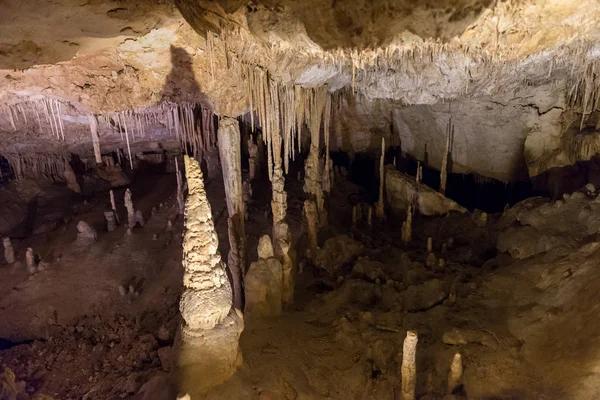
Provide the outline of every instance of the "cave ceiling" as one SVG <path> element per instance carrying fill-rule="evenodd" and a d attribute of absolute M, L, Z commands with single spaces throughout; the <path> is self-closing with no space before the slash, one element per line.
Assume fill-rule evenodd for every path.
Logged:
<path fill-rule="evenodd" d="M 93 0 L 1 0 L 0 7 L 0 154 L 51 151 L 91 151 L 88 115 L 107 116 L 122 112 L 142 112 L 158 116 L 168 103 L 199 103 L 218 114 L 236 117 L 249 112 L 247 68 L 259 68 L 282 85 L 327 86 L 330 92 L 341 93 L 333 126 L 332 146 L 349 152 L 376 151 L 381 135 L 413 157 L 422 158 L 426 144 L 432 165 L 438 169 L 444 147 L 446 126 L 451 116 L 455 127 L 455 172 L 472 172 L 506 181 L 522 179 L 556 166 L 568 165 L 593 156 L 569 138 L 574 119 L 587 126 L 587 118 L 597 107 L 600 5 L 597 0 L 515 0 L 511 1 L 473 0 L 345 0 L 254 0 L 97 1 Z M 109 129 L 100 124 L 99 135 L 104 146 L 121 146 Z M 154 140 L 169 140 L 157 123 L 137 145 Z M 60 111 L 60 136 L 39 113 Z"/>

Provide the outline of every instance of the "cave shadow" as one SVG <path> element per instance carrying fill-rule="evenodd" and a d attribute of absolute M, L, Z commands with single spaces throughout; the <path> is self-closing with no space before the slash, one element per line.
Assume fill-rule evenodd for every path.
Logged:
<path fill-rule="evenodd" d="M 190 55 L 182 48 L 171 45 L 170 48 L 172 69 L 166 78 L 164 85 L 160 93 L 160 102 L 169 101 L 178 103 L 184 100 L 196 102 L 199 96 L 205 96 L 202 100 L 206 101 L 206 96 L 203 95 L 200 86 L 197 81 L 193 69 L 193 61 Z"/>

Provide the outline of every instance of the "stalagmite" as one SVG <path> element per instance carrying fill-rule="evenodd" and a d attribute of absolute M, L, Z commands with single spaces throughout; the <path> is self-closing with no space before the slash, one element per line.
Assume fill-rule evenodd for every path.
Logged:
<path fill-rule="evenodd" d="M 416 376 L 416 348 L 418 340 L 418 335 L 416 331 L 408 331 L 403 346 L 402 366 L 401 367 L 402 383 L 401 400 L 415 400 Z"/>
<path fill-rule="evenodd" d="M 370 227 L 371 229 L 372 225 L 373 207 L 369 206 L 367 216 L 367 222 L 369 227 Z"/>
<path fill-rule="evenodd" d="M 181 173 L 179 169 L 177 156 L 176 158 L 175 156 L 174 163 L 175 161 L 176 170 L 177 192 L 177 200 L 179 208 L 180 215 L 183 215 L 185 207 L 183 191 L 183 186 Z"/>
<path fill-rule="evenodd" d="M 448 376 L 447 389 L 448 387 L 448 394 L 452 394 L 460 385 L 462 380 L 463 369 L 462 358 L 461 354 L 457 352 L 454 356 L 451 364 L 450 369 Z"/>
<path fill-rule="evenodd" d="M 245 283 L 246 302 L 245 313 L 252 318 L 265 318 L 278 316 L 282 313 L 283 297 L 283 278 L 284 274 L 282 264 L 275 256 L 271 240 L 268 235 L 264 235 L 260 238 L 257 250 L 259 260 L 251 264 L 248 270 Z"/>
<path fill-rule="evenodd" d="M 66 159 L 65 158 L 64 164 L 64 168 L 63 175 L 67 184 L 67 187 L 71 190 L 76 193 L 81 193 L 81 188 L 78 182 L 77 183 L 77 178 L 68 160 Z"/>
<path fill-rule="evenodd" d="M 115 199 L 113 190 L 110 190 L 110 196 L 111 208 L 115 219 L 117 224 L 121 223 L 120 222 L 119 217 L 117 212 L 116 207 Z"/>
<path fill-rule="evenodd" d="M 193 398 L 228 379 L 242 362 L 239 346 L 239 338 L 244 325 L 241 312 L 232 307 L 232 293 L 225 266 L 218 251 L 218 240 L 204 186 L 202 171 L 197 161 L 185 155 L 184 159 L 188 190 L 185 212 L 185 228 L 183 242 L 184 289 L 180 302 L 180 310 L 183 321 L 177 345 L 177 372 L 180 393 L 189 393 Z"/>
<path fill-rule="evenodd" d="M 310 258 L 315 257 L 317 248 L 318 228 L 318 217 L 317 208 L 315 202 L 310 200 L 305 200 L 304 205 L 304 213 L 307 225 L 308 234 L 309 242 Z"/>
<path fill-rule="evenodd" d="M 114 211 L 106 211 L 105 210 L 104 215 L 106 221 L 107 231 L 111 232 L 115 230 L 116 228 L 116 221 Z"/>
<path fill-rule="evenodd" d="M 133 229 L 135 225 L 136 222 L 135 211 L 132 200 L 132 195 L 130 189 L 127 189 L 124 196 L 124 203 L 127 210 L 128 218 L 128 227 L 129 229 Z"/>
<path fill-rule="evenodd" d="M 428 237 L 427 240 L 427 254 L 432 253 L 433 247 L 432 237 Z"/>
<path fill-rule="evenodd" d="M 36 267 L 35 256 L 33 252 L 32 248 L 27 248 L 25 256 L 27 269 L 28 273 L 31 274 L 35 273 L 37 269 Z"/>
<path fill-rule="evenodd" d="M 244 222 L 244 205 L 242 191 L 240 133 L 238 120 L 230 117 L 222 117 L 219 122 L 218 136 L 219 148 L 228 213 L 228 233 L 230 245 L 230 251 L 228 255 L 228 265 L 232 276 L 234 305 L 237 309 L 241 309 L 243 304 L 243 280 L 246 270 L 246 246 Z"/>
<path fill-rule="evenodd" d="M 379 196 L 378 201 L 376 207 L 376 214 L 378 218 L 384 218 L 384 191 L 385 169 L 384 161 L 385 157 L 385 139 L 386 138 L 382 137 L 381 142 L 381 153 L 379 169 L 380 173 L 379 188 Z"/>
<path fill-rule="evenodd" d="M 96 163 L 101 165 L 102 161 L 102 157 L 100 147 L 98 132 L 98 123 L 95 115 L 91 114 L 88 117 L 90 128 L 95 159 Z"/>
<path fill-rule="evenodd" d="M 82 242 L 95 241 L 97 238 L 97 232 L 89 224 L 84 221 L 79 221 L 77 225 L 77 230 L 78 232 L 77 237 L 77 241 Z"/>
<path fill-rule="evenodd" d="M 7 263 L 10 264 L 14 262 L 15 262 L 14 250 L 11 241 L 9 237 L 5 237 L 4 239 L 3 237 L 4 256 Z"/>
<path fill-rule="evenodd" d="M 259 168 L 259 160 L 258 155 L 259 148 L 254 142 L 252 135 L 251 134 L 247 143 L 249 155 L 249 180 L 252 181 L 257 175 L 256 173 Z"/>
<path fill-rule="evenodd" d="M 278 247 L 279 247 L 282 253 L 281 259 L 282 267 L 282 302 L 284 309 L 291 309 L 293 305 L 294 301 L 296 267 L 296 257 L 297 255 L 295 250 L 292 246 L 292 239 L 290 230 L 286 226 L 284 230 L 288 232 L 288 237 L 279 239 Z"/>
<path fill-rule="evenodd" d="M 253 191 L 252 189 L 252 185 L 248 179 L 245 179 L 242 185 L 242 194 L 244 205 L 244 219 L 248 221 L 249 215 L 249 207 L 250 203 L 252 200 Z"/>
<path fill-rule="evenodd" d="M 407 211 L 407 213 L 406 220 L 403 222 L 401 231 L 402 233 L 402 241 L 406 244 L 410 242 L 412 237 L 412 218 L 413 208 L 412 204 L 409 204 Z"/>

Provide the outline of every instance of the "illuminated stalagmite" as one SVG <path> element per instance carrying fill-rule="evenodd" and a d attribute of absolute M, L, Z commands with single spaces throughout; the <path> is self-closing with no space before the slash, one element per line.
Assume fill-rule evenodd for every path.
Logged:
<path fill-rule="evenodd" d="M 188 185 L 188 193 L 185 210 L 185 229 L 183 241 L 184 288 L 180 303 L 180 310 L 183 321 L 177 346 L 177 368 L 180 390 L 193 396 L 206 391 L 212 387 L 227 380 L 241 363 L 242 359 L 239 347 L 239 338 L 244 325 L 241 312 L 232 307 L 232 295 L 231 288 L 226 272 L 226 266 L 221 259 L 218 249 L 218 240 L 204 186 L 202 172 L 197 161 L 185 155 L 185 168 Z"/>
<path fill-rule="evenodd" d="M 65 158 L 64 164 L 64 168 L 63 175 L 67 184 L 67 187 L 76 193 L 81 193 L 81 188 L 78 182 L 77 183 L 77 178 L 68 160 L 66 159 Z"/>
<path fill-rule="evenodd" d="M 240 137 L 239 123 L 237 119 L 226 117 L 222 117 L 219 122 L 218 136 L 219 148 L 228 212 L 228 232 L 230 247 L 228 258 L 228 263 L 232 278 L 234 303 L 237 308 L 242 309 L 243 278 L 246 268 L 246 245 L 244 223 L 244 205 L 242 193 Z"/>
<path fill-rule="evenodd" d="M 3 240 L 4 254 L 6 262 L 9 264 L 13 263 L 15 261 L 14 250 L 11 241 L 9 237 L 4 237 Z"/>

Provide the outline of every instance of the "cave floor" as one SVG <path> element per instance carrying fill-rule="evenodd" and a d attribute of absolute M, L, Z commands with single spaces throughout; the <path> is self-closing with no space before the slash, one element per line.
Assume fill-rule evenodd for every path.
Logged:
<path fill-rule="evenodd" d="M 594 356 L 588 351 L 590 341 L 596 341 L 595 303 L 578 311 L 576 305 L 600 284 L 590 276 L 575 274 L 587 289 L 563 301 L 561 307 L 550 303 L 539 292 L 557 293 L 565 276 L 563 265 L 588 265 L 600 261 L 595 241 L 569 253 L 552 252 L 518 262 L 495 252 L 495 216 L 482 228 L 473 223 L 470 214 L 433 218 L 416 218 L 412 244 L 402 246 L 399 233 L 402 218 L 390 217 L 384 222 L 375 221 L 371 229 L 361 220 L 356 227 L 350 227 L 351 202 L 357 188 L 348 183 L 339 184 L 330 200 L 330 226 L 322 232 L 321 243 L 344 233 L 363 245 L 363 251 L 330 273 L 302 258 L 306 245 L 301 226 L 301 182 L 288 182 L 289 218 L 303 270 L 297 277 L 295 308 L 272 320 L 247 320 L 240 340 L 244 362 L 234 376 L 225 384 L 196 399 L 400 399 L 400 367 L 406 330 L 417 330 L 417 399 L 443 399 L 447 394 L 447 375 L 454 353 L 461 352 L 464 367 L 463 386 L 446 398 L 533 399 L 589 398 L 598 391 Z M 54 231 L 14 242 L 19 260 L 30 246 L 51 266 L 29 277 L 22 262 L 12 266 L 0 265 L 0 347 L 0 365 L 13 369 L 23 392 L 47 394 L 57 399 L 168 399 L 169 354 L 179 322 L 178 299 L 182 287 L 181 246 L 182 219 L 177 217 L 173 175 L 159 175 L 137 180 L 132 188 L 135 206 L 143 211 L 147 223 L 128 236 L 123 225 L 113 232 L 105 232 L 101 218 L 108 201 L 108 193 L 89 199 L 86 206 L 77 203 L 73 218 Z M 256 244 L 261 235 L 270 233 L 268 188 L 258 181 L 247 229 L 250 262 L 256 259 Z M 208 180 L 206 185 L 223 256 L 227 254 L 227 221 L 222 180 Z M 439 257 L 442 242 L 454 237 L 443 270 L 425 267 L 427 237 L 433 237 L 434 251 Z M 97 242 L 84 244 L 76 242 L 76 224 L 84 219 L 99 231 Z M 560 340 L 573 331 L 573 323 L 583 336 L 576 341 Z M 131 286 L 134 293 L 120 294 L 118 285 Z M 554 285 L 538 287 L 541 279 Z M 167 220 L 173 221 L 173 230 L 167 229 Z M 126 211 L 119 206 L 122 221 Z"/>

